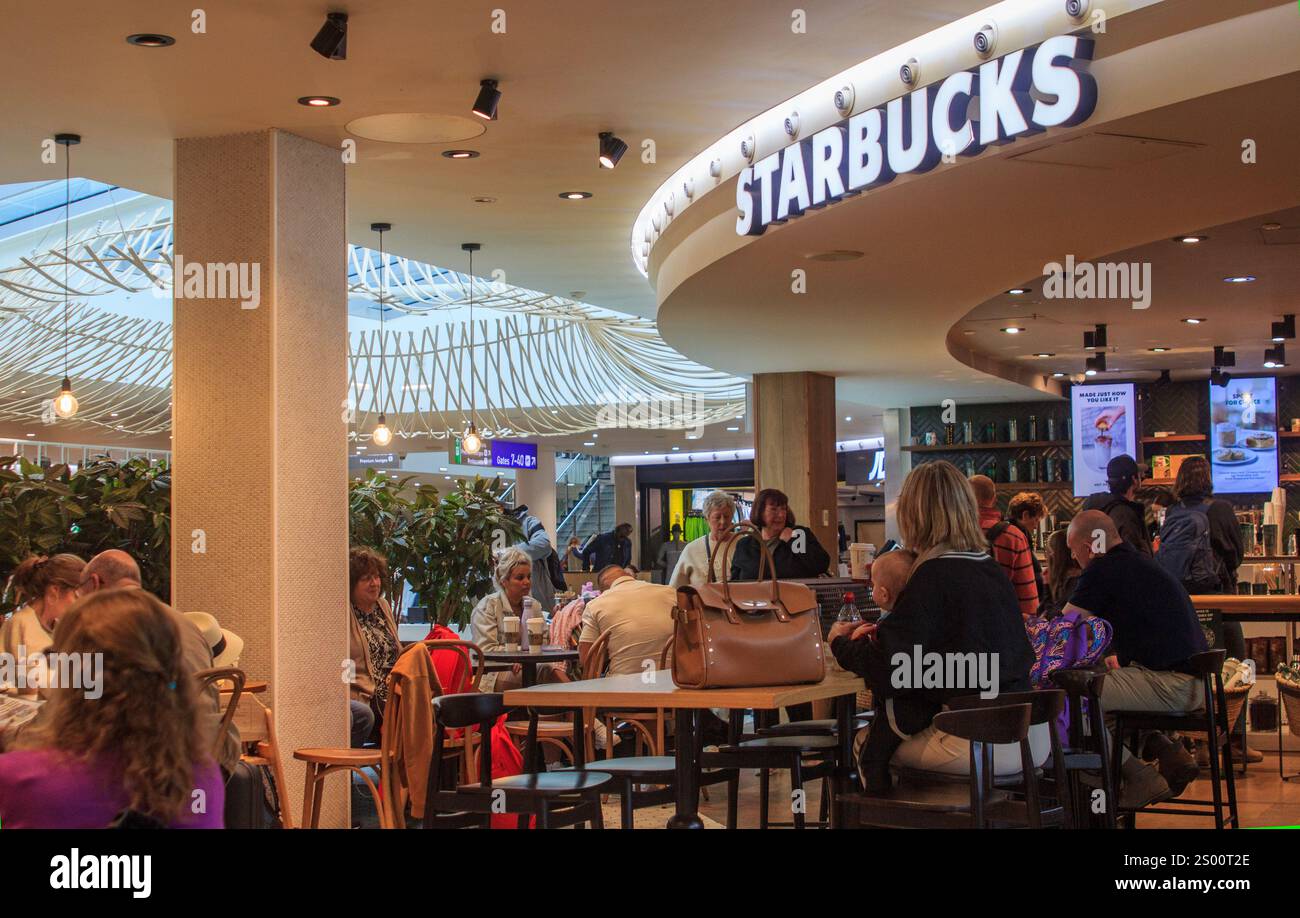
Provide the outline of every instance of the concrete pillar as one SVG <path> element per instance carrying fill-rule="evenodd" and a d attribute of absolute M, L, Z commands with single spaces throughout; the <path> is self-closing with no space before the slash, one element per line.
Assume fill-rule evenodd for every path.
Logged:
<path fill-rule="evenodd" d="M 641 524 L 639 510 L 639 496 L 636 481 L 636 466 L 615 466 L 612 470 L 614 487 L 615 515 L 614 527 L 623 523 L 632 524 L 632 563 L 641 568 Z"/>
<path fill-rule="evenodd" d="M 904 481 L 912 466 L 912 453 L 900 448 L 911 444 L 910 423 L 910 408 L 884 410 L 883 415 L 883 427 L 886 476 L 884 486 L 885 512 L 885 530 L 887 538 L 900 539 L 896 518 L 897 502 Z"/>
<path fill-rule="evenodd" d="M 515 503 L 527 505 L 529 513 L 534 516 L 543 524 L 554 546 L 556 539 L 557 512 L 556 457 L 554 449 L 538 448 L 538 467 L 534 470 L 515 470 Z"/>
<path fill-rule="evenodd" d="M 192 289 L 178 273 L 174 303 L 173 480 L 173 594 L 178 611 L 207 611 L 246 641 L 240 664 L 251 680 L 269 680 L 270 693 L 261 697 L 272 708 L 288 786 L 283 788 L 298 820 L 304 774 L 292 751 L 303 746 L 348 746 L 348 688 L 341 675 L 348 652 L 348 552 L 346 404 L 348 365 L 344 167 L 337 150 L 274 129 L 243 134 L 178 140 L 175 146 L 175 256 L 187 274 L 207 264 L 237 265 L 258 281 L 256 302 L 217 297 L 219 288 Z M 348 826 L 348 780 L 327 780 L 321 827 Z"/>
<path fill-rule="evenodd" d="M 837 478 L 835 448 L 835 381 L 833 377 L 811 372 L 759 374 L 754 377 L 755 475 L 757 489 L 775 487 L 786 493 L 797 522 L 811 529 L 834 563 L 838 553 L 837 504 Z"/>

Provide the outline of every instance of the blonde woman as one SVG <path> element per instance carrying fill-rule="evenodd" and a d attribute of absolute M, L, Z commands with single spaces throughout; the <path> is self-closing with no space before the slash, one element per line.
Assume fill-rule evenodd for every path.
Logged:
<path fill-rule="evenodd" d="M 179 627 L 186 627 L 157 599 L 139 588 L 100 591 L 76 603 L 58 622 L 52 650 L 103 662 L 97 679 L 51 690 L 48 714 L 38 727 L 23 732 L 16 750 L 0 755 L 0 820 L 6 828 L 104 828 L 127 810 L 171 828 L 222 828 L 225 784 L 201 734 L 196 684 L 183 665 Z"/>
<path fill-rule="evenodd" d="M 485 653 L 506 650 L 501 630 L 505 616 L 515 616 L 521 619 L 521 630 L 527 626 L 523 600 L 530 596 L 532 581 L 532 562 L 522 550 L 516 547 L 504 549 L 497 557 L 494 572 L 494 580 L 498 589 L 482 598 L 471 613 L 472 639 Z M 485 673 L 480 684 L 480 690 L 486 692 L 501 692 L 522 686 L 522 666 L 514 663 L 511 670 Z M 538 682 L 569 681 L 561 669 L 551 665 L 540 665 L 538 669 Z M 534 602 L 531 606 L 534 616 L 542 616 L 540 605 Z"/>
<path fill-rule="evenodd" d="M 11 576 L 10 585 L 16 601 L 22 605 L 0 628 L 0 651 L 16 659 L 44 653 L 52 644 L 55 627 L 59 619 L 75 602 L 77 588 L 86 562 L 73 554 L 58 554 L 50 557 L 32 556 L 20 563 Z M 36 694 L 37 688 L 18 688 L 19 694 Z"/>
<path fill-rule="evenodd" d="M 715 580 L 722 580 L 725 572 L 729 572 L 736 541 L 732 541 L 723 552 L 719 553 L 719 544 L 728 534 L 735 522 L 737 508 L 734 499 L 723 490 L 712 491 L 705 499 L 702 510 L 709 529 L 708 533 L 686 544 L 671 573 L 668 583 L 675 588 L 683 586 L 700 586 L 709 581 L 709 569 L 712 564 Z"/>
<path fill-rule="evenodd" d="M 966 774 L 969 768 L 969 743 L 931 728 L 930 722 L 949 699 L 991 690 L 1001 693 L 1029 691 L 1033 652 L 1025 633 L 1015 591 L 999 564 L 989 556 L 974 494 L 964 476 L 950 463 L 937 460 L 914 469 L 904 482 L 897 505 L 897 524 L 903 541 L 918 557 L 891 614 L 857 640 L 846 633 L 852 626 L 835 625 L 828 637 L 839 665 L 866 678 L 879 708 L 883 705 L 863 749 L 860 772 L 869 792 L 879 793 L 891 787 L 890 765 L 949 774 Z M 927 687 L 911 684 L 911 678 L 895 678 L 895 655 L 907 660 L 905 677 L 911 677 L 915 654 L 971 654 L 941 659 L 975 659 L 984 666 L 976 672 L 962 671 L 961 684 Z M 1019 747 L 1010 745 L 995 748 L 994 769 L 997 776 L 1020 772 Z M 1041 724 L 1030 732 L 1031 747 L 1039 765 L 1050 751 L 1050 736 Z M 978 673 L 983 673 L 990 685 L 978 684 Z"/>

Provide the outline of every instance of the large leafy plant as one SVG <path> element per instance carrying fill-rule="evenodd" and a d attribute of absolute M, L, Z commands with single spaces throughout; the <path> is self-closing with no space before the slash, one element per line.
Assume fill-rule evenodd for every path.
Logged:
<path fill-rule="evenodd" d="M 170 467 L 166 462 L 135 459 L 122 463 L 100 458 L 73 471 L 68 465 L 39 466 L 19 457 L 0 457 L 0 581 L 6 584 L 15 566 L 31 554 L 50 555 L 66 551 L 86 559 L 106 549 L 121 549 L 133 556 L 140 565 L 143 586 L 166 601 L 170 600 Z M 0 602 L 0 612 L 13 611 L 13 597 L 6 591 Z"/>
<path fill-rule="evenodd" d="M 501 485 L 499 479 L 457 479 L 452 488 L 442 495 L 433 487 L 412 487 L 410 477 L 398 479 L 370 469 L 364 479 L 351 485 L 349 498 L 351 543 L 371 547 L 388 557 L 391 583 L 385 585 L 388 597 L 400 598 L 404 583 L 434 617 L 442 624 L 467 624 L 475 602 L 492 589 L 493 551 L 522 540 L 522 527 L 499 500 Z"/>

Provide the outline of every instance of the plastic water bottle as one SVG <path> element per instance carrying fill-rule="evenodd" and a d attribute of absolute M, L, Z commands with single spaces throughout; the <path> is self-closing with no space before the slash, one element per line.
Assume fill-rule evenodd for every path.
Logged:
<path fill-rule="evenodd" d="M 539 614 L 535 610 L 536 601 L 530 596 L 523 597 L 523 608 L 521 617 L 520 640 L 520 647 L 522 651 L 529 651 L 529 638 L 527 624 L 529 619 L 535 617 Z"/>
<path fill-rule="evenodd" d="M 862 619 L 859 611 L 855 603 L 854 593 L 846 592 L 843 596 L 843 602 L 836 619 L 837 623 L 845 622 L 853 624 L 861 623 Z"/>

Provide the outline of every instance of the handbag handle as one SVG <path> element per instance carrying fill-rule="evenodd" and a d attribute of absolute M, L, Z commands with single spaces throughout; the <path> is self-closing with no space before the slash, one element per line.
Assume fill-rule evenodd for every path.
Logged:
<path fill-rule="evenodd" d="M 734 525 L 724 541 L 720 543 L 717 550 L 722 552 L 723 566 L 723 576 L 721 581 L 723 597 L 728 606 L 732 606 L 729 585 L 729 565 L 725 564 L 727 557 L 726 552 L 731 543 L 746 535 L 752 537 L 759 546 L 762 556 L 759 569 L 760 579 L 765 565 L 771 571 L 770 588 L 770 602 L 779 605 L 778 584 L 774 560 L 758 528 L 749 522 L 743 521 Z M 713 564 L 709 563 L 708 572 L 709 582 L 718 582 L 714 576 Z"/>

